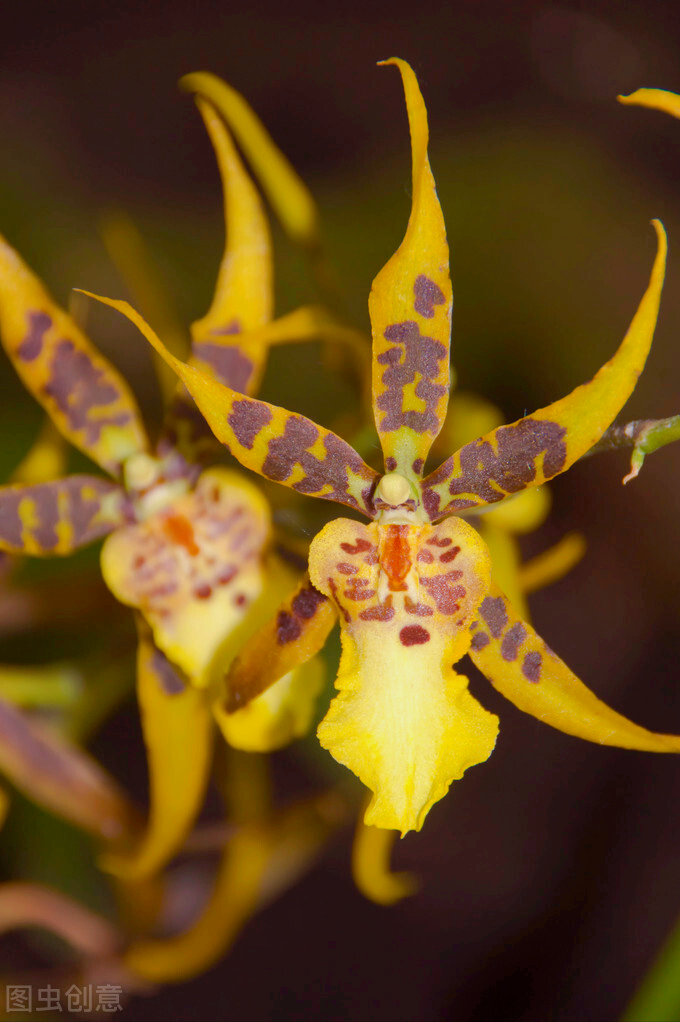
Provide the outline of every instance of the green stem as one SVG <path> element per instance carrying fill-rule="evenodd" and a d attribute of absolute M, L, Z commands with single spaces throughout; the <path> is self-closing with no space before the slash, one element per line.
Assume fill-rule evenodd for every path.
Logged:
<path fill-rule="evenodd" d="M 664 946 L 622 1015 L 622 1022 L 675 1022 L 680 1016 L 680 923 L 677 923 Z"/>
<path fill-rule="evenodd" d="M 616 425 L 607 430 L 596 444 L 586 453 L 585 457 L 624 447 L 633 447 L 631 458 L 631 470 L 624 480 L 624 484 L 637 476 L 644 461 L 646 455 L 680 439 L 680 414 L 664 419 L 636 420 L 624 425 Z"/>

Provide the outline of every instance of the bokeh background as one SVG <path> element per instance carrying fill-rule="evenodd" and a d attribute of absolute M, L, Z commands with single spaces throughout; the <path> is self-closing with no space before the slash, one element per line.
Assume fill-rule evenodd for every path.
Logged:
<path fill-rule="evenodd" d="M 98 232 L 103 213 L 126 209 L 141 227 L 185 323 L 203 313 L 209 299 L 223 240 L 219 185 L 211 150 L 190 99 L 175 88 L 180 74 L 205 68 L 223 76 L 246 96 L 319 199 L 328 249 L 343 285 L 348 317 L 366 330 L 369 284 L 402 238 L 409 207 L 409 155 L 406 117 L 397 73 L 374 63 L 393 54 L 407 58 L 417 71 L 430 113 L 432 163 L 449 231 L 455 299 L 453 355 L 460 386 L 485 394 L 503 408 L 509 421 L 562 395 L 592 375 L 617 347 L 644 289 L 655 250 L 650 218 L 663 218 L 670 237 L 669 272 L 654 349 L 625 419 L 680 412 L 680 123 L 655 112 L 618 106 L 615 95 L 645 85 L 680 91 L 680 23 L 672 3 L 347 2 L 323 8 L 312 2 L 72 2 L 5 5 L 0 53 L 0 228 L 64 303 L 72 286 L 125 296 Z M 508 705 L 471 668 L 471 687 L 482 703 L 501 716 L 501 735 L 491 760 L 473 769 L 430 814 L 423 832 L 398 843 L 394 862 L 423 878 L 420 894 L 390 909 L 379 909 L 358 895 L 349 876 L 350 830 L 342 833 L 306 878 L 250 922 L 229 957 L 195 982 L 129 1003 L 124 1019 L 312 1020 L 589 1020 L 617 1018 L 680 913 L 680 760 L 595 747 L 552 731 Z M 649 458 L 639 479 L 624 489 L 625 453 L 585 461 L 553 484 L 553 515 L 523 546 L 527 556 L 545 549 L 571 528 L 584 532 L 588 555 L 570 575 L 532 600 L 535 627 L 597 694 L 648 728 L 680 732 L 680 450 L 669 448 Z M 316 346 L 274 353 L 263 396 L 328 421 L 340 410 Z M 54 831 L 35 811 L 28 851 L 10 822 L 1 864 L 8 873 L 46 877 L 65 869 L 77 891 L 83 854 L 67 830 Z M 150 419 L 159 411 L 146 344 L 108 310 L 90 311 L 89 333 L 129 376 Z M 94 750 L 140 799 L 146 794 L 143 751 L 132 704 L 122 708 L 95 739 Z M 0 467 L 8 473 L 29 444 L 41 418 L 4 358 L 0 375 Z M 298 747 L 274 756 L 277 784 L 282 800 L 341 776 L 332 763 Z M 279 313 L 310 297 L 303 263 L 279 235 Z M 6 966 L 36 952 L 31 942 L 15 936 L 2 944 Z M 9 636 L 0 648 L 2 658 L 36 659 L 36 647 Z M 40 655 L 66 654 L 84 639 L 78 635 L 52 637 Z"/>

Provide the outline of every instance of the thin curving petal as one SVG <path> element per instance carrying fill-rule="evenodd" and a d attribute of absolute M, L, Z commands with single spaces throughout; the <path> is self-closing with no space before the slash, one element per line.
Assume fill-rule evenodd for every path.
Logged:
<path fill-rule="evenodd" d="M 594 695 L 513 609 L 508 599 L 493 583 L 489 594 L 481 604 L 478 617 L 472 627 L 473 635 L 469 656 L 493 686 L 521 710 L 568 734 L 601 744 L 653 752 L 680 752 L 680 736 L 652 732 L 635 724 L 609 707 Z"/>
<path fill-rule="evenodd" d="M 640 88 L 628 96 L 621 95 L 617 96 L 617 100 L 624 105 L 635 105 L 658 110 L 667 113 L 676 118 L 680 118 L 680 95 L 669 91 L 650 88 Z"/>
<path fill-rule="evenodd" d="M 118 476 L 122 464 L 130 455 L 147 449 L 148 443 L 137 404 L 126 382 L 104 357 L 98 353 L 72 319 L 54 303 L 38 279 L 23 262 L 15 251 L 0 237 L 0 332 L 2 343 L 24 384 L 43 406 L 56 426 L 66 438 L 108 472 Z"/>
<path fill-rule="evenodd" d="M 122 488 L 115 483 L 95 476 L 75 475 L 48 482 L 25 486 L 13 485 L 0 488 L 0 550 L 37 556 L 66 555 L 110 533 L 125 523 L 129 516 L 128 501 Z"/>
<path fill-rule="evenodd" d="M 374 280 L 369 299 L 369 310 L 373 334 L 373 391 L 375 419 L 383 450 L 387 471 L 397 471 L 408 478 L 420 478 L 430 448 L 445 419 L 449 386 L 449 357 L 452 302 L 448 248 L 443 217 L 427 155 L 428 131 L 426 110 L 414 73 L 405 61 L 394 58 L 383 63 L 396 65 L 401 73 L 406 99 L 411 134 L 412 156 L 412 209 L 404 240 L 397 251 Z"/>
<path fill-rule="evenodd" d="M 591 381 L 578 387 L 564 398 L 510 425 L 503 426 L 460 449 L 422 482 L 423 503 L 432 521 L 452 512 L 461 511 L 502 500 L 505 496 L 539 485 L 567 469 L 597 442 L 628 399 L 644 366 L 654 333 L 665 272 L 666 236 L 661 222 L 654 220 L 658 246 L 649 284 L 627 333 L 617 352 L 596 374 Z"/>
<path fill-rule="evenodd" d="M 146 831 L 137 847 L 125 856 L 108 856 L 99 862 L 103 869 L 129 879 L 140 879 L 161 870 L 177 852 L 186 838 L 203 804 L 211 765 L 214 729 L 209 702 L 205 693 L 190 686 L 154 643 L 147 626 L 140 622 L 140 635 L 137 663 L 137 693 L 149 769 L 150 813 Z"/>
<path fill-rule="evenodd" d="M 373 517 L 372 494 L 379 477 L 346 442 L 332 432 L 306 418 L 265 402 L 246 397 L 221 384 L 210 375 L 173 357 L 151 329 L 127 302 L 113 300 L 85 292 L 95 299 L 116 309 L 133 322 L 152 345 L 174 369 L 189 391 L 216 436 L 242 465 L 267 478 L 293 488 L 298 492 L 347 505 Z"/>

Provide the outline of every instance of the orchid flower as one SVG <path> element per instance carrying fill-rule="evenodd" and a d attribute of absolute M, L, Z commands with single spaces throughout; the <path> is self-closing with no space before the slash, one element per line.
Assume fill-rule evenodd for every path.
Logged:
<path fill-rule="evenodd" d="M 455 667 L 466 653 L 499 691 L 521 709 L 567 733 L 603 744 L 661 752 L 680 752 L 680 737 L 647 731 L 603 704 L 570 670 L 519 615 L 493 577 L 490 553 L 479 533 L 463 516 L 537 486 L 565 471 L 595 444 L 633 391 L 651 344 L 664 276 L 666 241 L 662 225 L 654 220 L 658 249 L 647 289 L 619 350 L 588 382 L 560 400 L 467 444 L 427 475 L 424 470 L 430 448 L 443 423 L 447 405 L 452 296 L 445 226 L 427 154 L 428 132 L 425 106 L 413 71 L 402 59 L 392 58 L 403 80 L 412 142 L 412 209 L 403 243 L 375 280 L 368 302 L 373 334 L 373 397 L 375 420 L 385 460 L 385 474 L 377 474 L 340 436 L 302 416 L 234 391 L 200 369 L 176 359 L 139 315 L 125 302 L 100 299 L 128 316 L 179 375 L 217 437 L 244 466 L 300 493 L 343 504 L 371 519 L 368 525 L 347 517 L 330 521 L 311 542 L 308 579 L 282 604 L 277 616 L 240 652 L 228 676 L 223 708 L 233 712 L 266 689 L 278 676 L 317 651 L 331 626 L 319 610 L 329 602 L 341 625 L 342 653 L 336 685 L 339 690 L 317 732 L 322 746 L 357 775 L 372 793 L 364 823 L 404 833 L 420 829 L 430 808 L 470 766 L 487 760 L 497 740 L 498 718 L 484 709 L 468 691 L 468 681 Z"/>
<path fill-rule="evenodd" d="M 112 365 L 97 352 L 70 314 L 59 308 L 15 251 L 0 238 L 0 331 L 3 345 L 24 383 L 42 405 L 60 433 L 114 478 L 85 474 L 0 487 L 0 550 L 39 556 L 64 555 L 105 536 L 101 559 L 103 578 L 116 597 L 139 613 L 138 697 L 150 769 L 151 807 L 148 834 L 132 858 L 109 860 L 108 867 L 143 876 L 161 867 L 183 842 L 203 799 L 211 761 L 215 683 L 243 642 L 270 615 L 298 577 L 270 548 L 271 510 L 257 487 L 246 476 L 220 466 L 203 469 L 217 444 L 183 385 L 176 385 L 159 442 L 152 448 L 130 387 Z M 209 101 L 196 100 L 214 147 L 223 183 L 227 241 L 210 310 L 191 327 L 193 366 L 234 391 L 252 395 L 259 385 L 271 344 L 314 339 L 357 346 L 357 334 L 338 325 L 318 307 L 303 307 L 273 321 L 272 249 L 268 225 L 258 193 L 239 157 L 224 123 Z M 321 679 L 316 662 L 298 666 L 239 715 L 215 714 L 228 742 L 238 747 L 264 751 L 284 744 L 308 728 Z M 294 203 L 314 210 L 311 198 L 300 181 Z M 288 166 L 286 188 L 298 177 Z M 287 191 L 281 203 L 286 210 L 291 203 Z"/>

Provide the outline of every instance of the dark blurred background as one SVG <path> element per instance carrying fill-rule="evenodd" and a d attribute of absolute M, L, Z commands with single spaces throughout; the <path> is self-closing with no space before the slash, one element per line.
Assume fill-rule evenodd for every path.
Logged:
<path fill-rule="evenodd" d="M 645 287 L 655 248 L 650 218 L 662 218 L 671 240 L 667 283 L 653 352 L 625 418 L 680 413 L 680 123 L 656 112 L 620 107 L 614 97 L 643 85 L 680 91 L 680 20 L 674 3 L 347 2 L 322 9 L 317 3 L 72 2 L 4 5 L 0 50 L 0 228 L 64 303 L 73 285 L 122 297 L 124 293 L 98 234 L 102 212 L 128 210 L 142 229 L 186 323 L 205 311 L 223 244 L 219 184 L 210 148 L 192 102 L 175 87 L 180 74 L 206 68 L 224 77 L 246 96 L 319 199 L 328 244 L 356 324 L 368 328 L 366 301 L 372 279 L 402 238 L 409 210 L 409 147 L 402 92 L 395 69 L 376 69 L 375 61 L 396 54 L 413 63 L 429 108 L 432 163 L 449 231 L 455 299 L 453 355 L 461 387 L 481 392 L 504 408 L 508 421 L 561 396 L 592 375 L 619 344 Z M 368 904 L 353 888 L 349 865 L 350 833 L 341 836 L 310 876 L 250 922 L 229 958 L 197 981 L 129 1004 L 128 1019 L 312 1020 L 593 1020 L 616 1019 L 680 912 L 680 827 L 674 812 L 680 793 L 680 760 L 589 746 L 521 715 L 476 674 L 470 684 L 484 706 L 502 716 L 498 749 L 433 809 L 422 832 L 399 843 L 394 860 L 422 876 L 422 893 L 389 910 Z M 570 528 L 584 532 L 589 552 L 569 577 L 532 599 L 537 630 L 599 696 L 650 729 L 680 731 L 680 450 L 669 448 L 649 458 L 638 481 L 621 488 L 628 461 L 621 452 L 586 461 L 555 482 L 551 520 L 523 544 L 527 556 L 546 548 Z M 149 415 L 155 410 L 146 346 L 108 310 L 94 309 L 88 322 L 92 338 L 129 374 Z M 328 393 L 299 383 L 317 349 L 305 347 L 274 353 L 264 396 L 324 419 Z M 0 396 L 1 466 L 9 472 L 41 419 L 5 361 Z M 279 313 L 310 297 L 300 261 L 279 236 Z M 133 765 L 142 763 L 141 745 L 123 750 L 110 727 L 95 746 L 112 771 L 134 788 Z M 280 789 L 300 784 L 300 754 L 293 750 L 275 756 Z"/>

